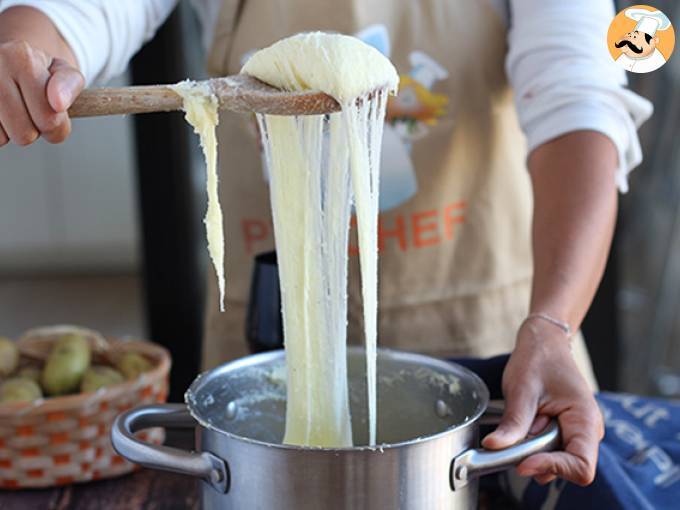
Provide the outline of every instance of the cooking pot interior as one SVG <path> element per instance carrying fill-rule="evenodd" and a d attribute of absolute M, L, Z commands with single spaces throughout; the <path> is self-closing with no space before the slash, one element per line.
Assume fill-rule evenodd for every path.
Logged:
<path fill-rule="evenodd" d="M 377 366 L 378 382 L 377 394 L 378 416 L 377 434 L 378 444 L 395 444 L 433 435 L 477 418 L 487 408 L 488 392 L 484 384 L 476 375 L 459 365 L 416 354 L 379 349 Z M 271 444 L 281 444 L 285 429 L 286 385 L 285 355 L 282 350 L 243 358 L 221 366 L 200 376 L 186 393 L 186 400 L 194 417 L 205 426 L 245 438 Z M 350 348 L 348 354 L 349 390 L 354 446 L 366 445 L 368 440 L 365 368 L 364 350 L 360 348 Z"/>

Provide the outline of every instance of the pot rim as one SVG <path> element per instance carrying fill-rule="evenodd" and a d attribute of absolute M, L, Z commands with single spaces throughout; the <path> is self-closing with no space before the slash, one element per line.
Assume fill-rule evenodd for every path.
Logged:
<path fill-rule="evenodd" d="M 228 431 L 222 430 L 203 420 L 194 409 L 191 396 L 198 390 L 204 378 L 213 375 L 218 372 L 229 372 L 242 367 L 250 366 L 269 361 L 277 360 L 285 356 L 285 350 L 281 349 L 250 355 L 223 364 L 202 373 L 197 376 L 185 393 L 184 398 L 188 411 L 200 426 L 240 442 L 277 449 L 297 451 L 313 451 L 337 453 L 342 452 L 374 452 L 401 448 L 434 440 L 464 429 L 475 423 L 485 412 L 489 404 L 489 392 L 487 386 L 477 374 L 457 363 L 417 353 L 386 348 L 378 348 L 378 354 L 400 360 L 420 361 L 422 366 L 445 369 L 463 377 L 473 385 L 472 390 L 476 390 L 478 394 L 478 405 L 474 412 L 463 421 L 434 434 L 414 438 L 409 440 L 392 443 L 379 443 L 373 446 L 367 445 L 348 447 L 326 447 L 295 445 L 280 443 L 272 443 L 238 435 Z M 348 346 L 348 352 L 365 352 L 363 347 L 357 346 Z"/>

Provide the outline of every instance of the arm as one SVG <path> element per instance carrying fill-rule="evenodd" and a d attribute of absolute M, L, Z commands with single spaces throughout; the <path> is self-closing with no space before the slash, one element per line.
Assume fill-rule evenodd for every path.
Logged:
<path fill-rule="evenodd" d="M 616 183 L 622 192 L 628 191 L 627 176 L 643 159 L 636 129 L 651 116 L 653 108 L 650 102 L 627 89 L 626 73 L 613 61 L 606 47 L 606 36 L 609 25 L 615 14 L 612 0 L 571 0 L 567 2 L 546 2 L 542 0 L 510 0 L 512 24 L 508 36 L 509 51 L 506 60 L 506 70 L 513 89 L 519 120 L 527 136 L 529 154 L 545 143 L 565 134 L 580 130 L 591 130 L 604 134 L 613 141 L 619 157 L 616 172 Z"/>
<path fill-rule="evenodd" d="M 612 235 L 616 209 L 616 185 L 624 192 L 627 188 L 627 174 L 640 163 L 642 155 L 636 130 L 652 113 L 652 104 L 625 88 L 625 74 L 611 59 L 605 45 L 607 29 L 615 14 L 611 0 L 573 0 L 569 2 L 546 2 L 542 0 L 510 0 L 511 22 L 506 69 L 514 91 L 519 120 L 527 136 L 530 156 L 528 162 L 535 198 L 533 229 L 534 276 L 530 312 L 541 312 L 568 323 L 573 331 L 579 327 L 601 278 Z M 591 391 L 574 363 L 566 336 L 558 327 L 540 319 L 525 321 L 517 334 L 517 343 L 504 374 L 503 387 L 507 411 L 498 430 L 484 439 L 484 446 L 502 449 L 544 426 L 548 417 L 557 417 L 562 427 L 564 452 L 534 455 L 518 466 L 519 472 L 545 483 L 559 476 L 582 485 L 590 483 L 594 478 L 598 448 L 603 432 L 602 419 Z"/>
<path fill-rule="evenodd" d="M 581 131 L 568 134 L 539 147 L 529 157 L 529 167 L 534 193 L 533 247 L 534 263 L 534 275 L 531 304 L 531 311 L 543 312 L 566 321 L 574 331 L 578 329 L 591 303 L 603 273 L 613 235 L 617 205 L 617 196 L 614 177 L 618 164 L 616 149 L 610 139 L 596 132 Z"/>
<path fill-rule="evenodd" d="M 41 136 L 53 143 L 64 141 L 70 132 L 70 123 L 66 112 L 85 84 L 97 80 L 104 81 L 123 72 L 129 60 L 152 35 L 173 9 L 178 0 L 61 0 L 49 2 L 41 0 L 5 0 L 0 5 L 0 98 L 0 147 L 11 140 L 20 145 L 28 145 Z"/>
<path fill-rule="evenodd" d="M 0 14 L 0 43 L 6 43 L 10 41 L 24 41 L 37 50 L 50 54 L 56 58 L 60 58 L 72 67 L 77 69 L 78 65 L 75 55 L 70 47 L 47 16 L 38 10 L 24 6 L 16 6 L 9 9 Z"/>
<path fill-rule="evenodd" d="M 54 25 L 43 13 L 28 7 L 14 7 L 0 14 L 0 102 L 0 148 L 11 140 L 20 145 L 27 145 L 35 141 L 41 133 L 48 142 L 56 143 L 64 141 L 70 133 L 70 122 L 66 111 L 83 87 L 83 79 L 76 66 L 75 56 Z"/>
<path fill-rule="evenodd" d="M 573 331 L 578 328 L 590 304 L 602 276 L 614 229 L 617 205 L 617 197 L 614 177 L 618 164 L 616 147 L 607 137 L 593 131 L 580 131 L 563 136 L 539 147 L 530 155 L 529 164 L 535 199 L 533 231 L 534 277 L 530 311 L 546 313 L 569 323 Z M 590 483 L 594 477 L 599 443 L 604 433 L 602 418 L 591 391 L 572 359 L 567 336 L 558 327 L 541 320 L 530 320 L 525 323 L 518 333 L 517 344 L 504 374 L 503 388 L 507 403 L 506 414 L 497 431 L 485 439 L 484 445 L 493 448 L 505 447 L 523 438 L 529 430 L 536 431 L 546 424 L 546 417 L 557 416 L 561 426 L 564 452 L 535 455 L 517 467 L 522 475 L 536 477 L 539 482 L 545 483 L 559 476 L 582 485 Z"/>

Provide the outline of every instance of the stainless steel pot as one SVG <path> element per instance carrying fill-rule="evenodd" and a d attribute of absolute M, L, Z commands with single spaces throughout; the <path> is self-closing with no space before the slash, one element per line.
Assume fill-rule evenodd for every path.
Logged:
<path fill-rule="evenodd" d="M 221 366 L 198 377 L 186 393 L 186 405 L 151 405 L 131 410 L 117 417 L 112 432 L 113 445 L 120 454 L 134 462 L 152 468 L 182 473 L 203 479 L 202 504 L 206 509 L 458 509 L 477 508 L 478 476 L 509 468 L 533 453 L 555 449 L 559 442 L 559 431 L 555 422 L 539 435 L 505 450 L 491 452 L 476 448 L 480 422 L 498 422 L 501 412 L 489 408 L 488 389 L 475 374 L 458 365 L 416 354 L 381 349 L 378 354 L 378 447 L 359 446 L 343 449 L 301 447 L 281 444 L 285 420 L 285 359 L 283 350 L 251 356 Z M 355 445 L 366 445 L 366 405 L 363 349 L 351 349 L 349 355 L 350 400 Z M 134 437 L 134 432 L 151 427 L 196 428 L 196 453 L 144 443 Z"/>

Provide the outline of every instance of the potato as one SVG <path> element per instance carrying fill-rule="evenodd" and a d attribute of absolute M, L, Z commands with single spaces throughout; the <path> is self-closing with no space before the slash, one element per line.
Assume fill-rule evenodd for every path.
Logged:
<path fill-rule="evenodd" d="M 62 395 L 78 391 L 82 379 L 90 364 L 91 358 L 91 348 L 86 338 L 78 334 L 66 334 L 56 342 L 49 355 L 41 375 L 41 383 L 44 390 L 50 396 Z"/>
<path fill-rule="evenodd" d="M 31 402 L 42 398 L 42 392 L 38 384 L 32 380 L 24 378 L 15 377 L 5 380 L 0 386 L 0 403 L 21 402 Z"/>
<path fill-rule="evenodd" d="M 116 368 L 124 375 L 126 379 L 131 380 L 138 378 L 141 374 L 150 370 L 154 367 L 152 364 L 147 358 L 140 354 L 133 352 L 125 352 L 116 363 Z"/>
<path fill-rule="evenodd" d="M 39 384 L 40 382 L 42 369 L 40 367 L 33 365 L 28 365 L 30 366 L 25 366 L 19 369 L 17 373 L 16 372 L 16 377 L 29 379 Z"/>
<path fill-rule="evenodd" d="M 121 383 L 125 380 L 122 374 L 113 368 L 102 365 L 96 365 L 89 368 L 83 377 L 80 387 L 81 392 L 85 393 L 94 392 L 99 389 Z"/>
<path fill-rule="evenodd" d="M 8 338 L 0 337 L 0 377 L 5 377 L 11 375 L 17 368 L 19 361 L 19 352 L 14 342 Z"/>

